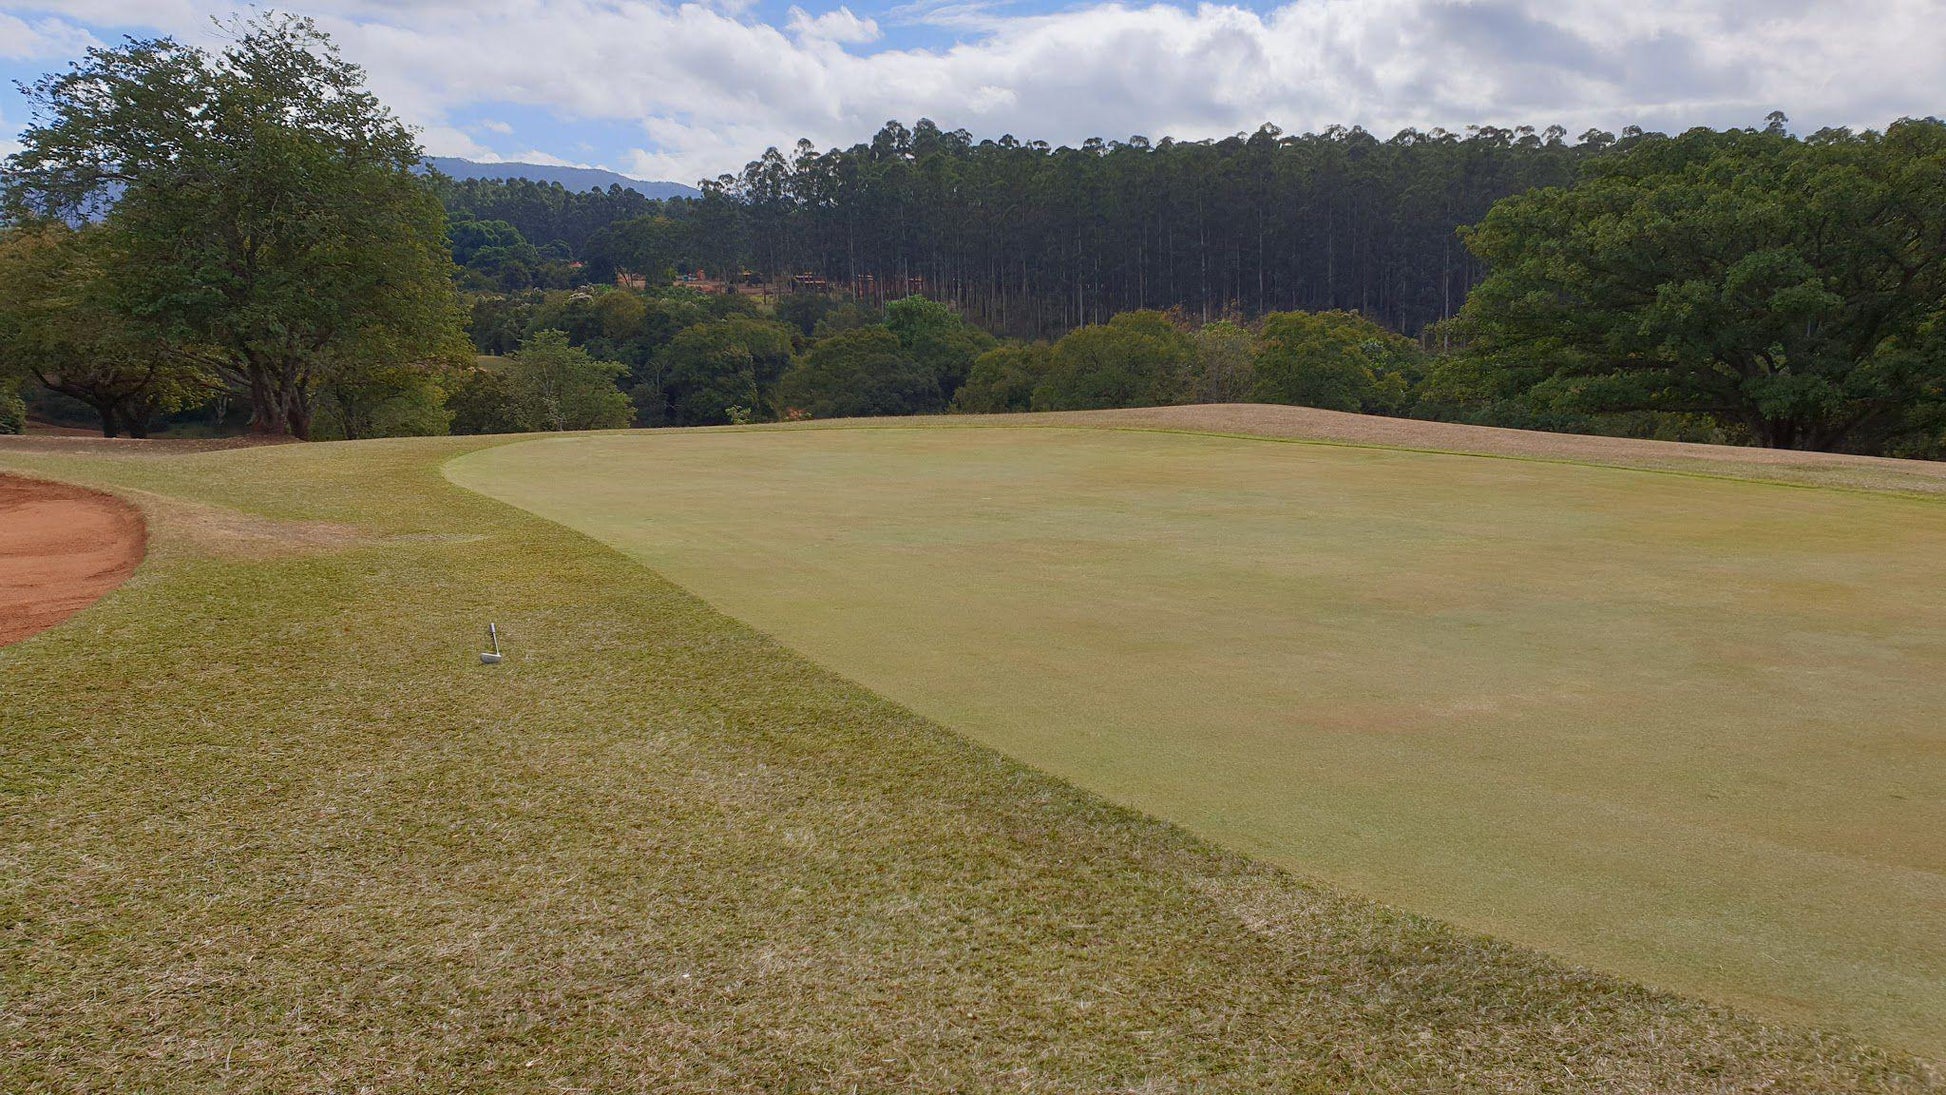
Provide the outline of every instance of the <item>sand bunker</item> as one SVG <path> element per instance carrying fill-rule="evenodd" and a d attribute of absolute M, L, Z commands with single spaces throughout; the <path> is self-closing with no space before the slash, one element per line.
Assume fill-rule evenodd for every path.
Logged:
<path fill-rule="evenodd" d="M 46 481 L 0 475 L 0 647 L 17 642 L 66 620 L 124 582 L 142 560 L 146 546 L 146 529 L 139 511 L 125 502 L 101 493 Z"/>

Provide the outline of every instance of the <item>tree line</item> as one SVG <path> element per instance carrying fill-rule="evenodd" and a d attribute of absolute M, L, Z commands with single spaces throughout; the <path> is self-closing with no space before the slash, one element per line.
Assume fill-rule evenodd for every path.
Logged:
<path fill-rule="evenodd" d="M 528 184 L 466 183 L 447 187 L 447 207 L 457 218 L 505 221 L 536 244 L 561 241 L 597 275 L 651 273 L 667 265 L 754 276 L 773 286 L 821 286 L 881 303 L 916 292 L 950 303 L 981 325 L 1002 334 L 1045 338 L 1129 310 L 1178 308 L 1201 319 L 1284 310 L 1356 310 L 1400 331 L 1412 331 L 1453 315 L 1484 270 L 1454 235 L 1504 196 L 1572 180 L 1579 163 L 1642 137 L 1591 130 L 1569 144 L 1562 129 L 1474 127 L 1465 132 L 1405 130 L 1383 140 L 1357 127 L 1286 136 L 1273 126 L 1215 141 L 1086 140 L 1076 148 L 1004 137 L 981 141 L 923 119 L 911 127 L 890 121 L 869 142 L 822 150 L 802 140 L 788 157 L 773 147 L 738 173 L 703 182 L 703 198 L 655 203 L 589 232 L 590 211 L 616 206 L 614 194 L 573 195 Z"/>
<path fill-rule="evenodd" d="M 1180 310 L 1134 310 L 1070 330 L 1057 340 L 996 338 L 947 304 L 915 295 L 883 305 L 798 293 L 767 309 L 750 296 L 707 294 L 673 284 L 641 292 L 608 286 L 484 296 L 475 303 L 473 337 L 502 355 L 464 378 L 454 398 L 453 432 L 504 432 L 517 429 L 694 426 L 858 416 L 1057 411 L 1225 402 L 1281 403 L 1360 413 L 1451 419 L 1702 441 L 1727 440 L 1708 416 L 1655 411 L 1594 413 L 1514 407 L 1480 400 L 1478 367 L 1465 355 L 1437 353 L 1354 312 L 1285 312 L 1202 321 Z M 568 348 L 579 354 L 581 389 L 626 399 L 576 402 L 589 411 L 555 426 L 511 408 L 537 405 L 526 362 Z"/>
<path fill-rule="evenodd" d="M 1404 130 L 1385 140 L 1356 127 L 1290 136 L 1272 126 L 1214 141 L 1089 140 L 1070 147 L 1004 137 L 986 141 L 921 120 L 911 127 L 889 122 L 867 143 L 823 150 L 801 141 L 788 156 L 773 148 L 738 173 L 706 184 L 743 210 L 746 264 L 770 278 L 803 272 L 853 289 L 897 298 L 914 289 L 951 303 L 994 330 L 1027 337 L 1049 336 L 1129 310 L 1179 308 L 1202 321 L 1230 312 L 1354 310 L 1406 332 L 1452 315 L 1482 271 L 1453 235 L 1507 195 L 1572 180 L 1577 163 L 1616 144 L 1615 135 L 1592 130 L 1570 145 L 1561 129 L 1477 127 L 1461 134 Z"/>
<path fill-rule="evenodd" d="M 1249 400 L 1517 426 L 1923 456 L 1939 456 L 1946 433 L 1946 126 L 1932 119 L 1793 137 L 1780 115 L 1761 128 L 1664 134 L 1479 129 L 1374 137 L 1354 128 L 1290 137 L 1269 128 L 1215 142 L 1088 141 L 1076 149 L 889 123 L 868 144 L 767 154 L 692 199 L 656 202 L 621 188 L 575 194 L 553 185 L 427 177 L 413 135 L 363 88 L 363 78 L 306 19 L 264 15 L 240 23 L 214 55 L 164 39 L 103 48 L 27 89 L 36 117 L 0 177 L 0 430 L 20 420 L 17 381 L 88 404 L 111 435 L 195 406 L 244 407 L 252 429 L 301 437 L 704 424 L 843 415 L 1011 411 Z"/>

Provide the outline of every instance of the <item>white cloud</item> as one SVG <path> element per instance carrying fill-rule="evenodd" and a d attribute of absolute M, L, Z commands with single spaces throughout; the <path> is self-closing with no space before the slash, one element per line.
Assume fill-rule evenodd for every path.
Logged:
<path fill-rule="evenodd" d="M 1108 3 L 1032 15 L 982 0 L 938 0 L 892 9 L 895 22 L 923 22 L 961 37 L 941 49 L 880 49 L 881 26 L 843 7 L 817 14 L 794 8 L 781 27 L 757 21 L 744 1 L 674 4 L 648 0 L 428 0 L 408 5 L 375 0 L 314 0 L 309 9 L 372 74 L 373 88 L 425 131 L 433 151 L 479 158 L 488 154 L 451 120 L 464 108 L 501 102 L 541 108 L 567 120 L 624 123 L 644 134 L 642 148 L 620 154 L 629 172 L 686 181 L 735 169 L 765 148 L 806 136 L 823 145 L 863 140 L 890 117 L 1068 143 L 1090 136 L 1213 137 L 1273 122 L 1290 131 L 1356 123 L 1383 135 L 1403 126 L 1459 128 L 1474 123 L 1620 127 L 1755 124 L 1771 109 L 1785 109 L 1799 126 L 1880 125 L 1902 114 L 1935 112 L 1946 99 L 1946 28 L 1937 0 L 1881 0 L 1868 11 L 1827 0 L 1292 0 L 1263 12 L 1214 2 L 1192 8 Z M 62 12 L 87 21 L 149 25 L 195 37 L 227 0 L 78 0 Z M 0 11 L 43 7 L 0 0 Z"/>
<path fill-rule="evenodd" d="M 0 59 L 16 61 L 59 61 L 76 57 L 90 47 L 101 44 L 85 29 L 58 18 L 46 17 L 28 20 L 0 12 Z"/>
<path fill-rule="evenodd" d="M 844 7 L 813 17 L 802 8 L 793 7 L 789 10 L 788 24 L 791 34 L 804 43 L 819 41 L 837 44 L 863 44 L 878 40 L 881 33 L 875 21 L 860 17 Z"/>
<path fill-rule="evenodd" d="M 566 159 L 550 153 L 536 149 L 532 149 L 508 158 L 515 162 L 547 166 L 566 167 L 586 167 L 590 165 Z"/>
<path fill-rule="evenodd" d="M 429 155 L 456 157 L 483 162 L 492 162 L 497 158 L 492 151 L 459 128 L 445 125 L 436 125 L 423 128 L 418 138 Z"/>
<path fill-rule="evenodd" d="M 509 123 L 495 120 L 486 120 L 479 123 L 480 128 L 489 132 L 500 135 L 510 135 L 515 131 Z"/>

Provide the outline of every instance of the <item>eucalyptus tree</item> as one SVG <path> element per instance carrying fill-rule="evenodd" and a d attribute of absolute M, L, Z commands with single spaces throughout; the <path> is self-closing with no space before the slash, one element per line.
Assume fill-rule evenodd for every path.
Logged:
<path fill-rule="evenodd" d="M 981 141 L 922 119 L 910 127 L 890 121 L 868 142 L 825 150 L 801 140 L 788 155 L 773 148 L 710 189 L 722 200 L 707 239 L 742 242 L 741 260 L 767 273 L 810 274 L 879 304 L 920 291 L 998 332 L 1051 336 L 1128 310 L 1177 307 L 1203 321 L 1234 312 L 1255 316 L 1278 310 L 1354 309 L 1408 331 L 1452 315 L 1482 270 L 1456 239 L 1455 228 L 1479 219 L 1495 199 L 1533 186 L 1567 182 L 1577 161 L 1604 152 L 1609 143 L 1567 144 L 1563 130 L 1478 128 L 1465 135 L 1407 130 L 1386 141 L 1355 127 L 1294 136 L 1270 126 L 1212 141 L 1089 140 L 1061 148 L 1007 136 Z M 692 202 L 671 215 L 679 219 L 704 213 Z"/>

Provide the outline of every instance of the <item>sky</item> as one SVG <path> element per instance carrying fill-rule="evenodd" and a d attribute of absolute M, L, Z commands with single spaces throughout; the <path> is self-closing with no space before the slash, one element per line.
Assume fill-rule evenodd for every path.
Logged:
<path fill-rule="evenodd" d="M 1946 0 L 1315 0 L 1230 4 L 1063 3 L 1058 0 L 903 0 L 831 4 L 808 0 L 313 0 L 278 6 L 316 18 L 434 155 L 605 167 L 638 178 L 692 182 L 739 169 L 771 145 L 788 150 L 801 137 L 825 147 L 866 141 L 886 120 L 929 117 L 946 129 L 1075 145 L 1089 136 L 1200 139 L 1253 130 L 1268 121 L 1291 133 L 1355 124 L 1386 137 L 1404 127 L 1462 129 L 1470 124 L 1662 129 L 1756 124 L 1781 109 L 1800 133 L 1835 125 L 1878 128 L 1902 116 L 1946 115 Z M 62 68 L 91 46 L 165 34 L 199 45 L 219 41 L 212 19 L 239 10 L 237 0 L 0 0 L 0 154 L 13 151 L 31 110 L 11 84 Z"/>

